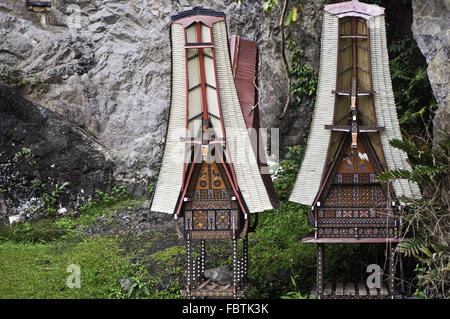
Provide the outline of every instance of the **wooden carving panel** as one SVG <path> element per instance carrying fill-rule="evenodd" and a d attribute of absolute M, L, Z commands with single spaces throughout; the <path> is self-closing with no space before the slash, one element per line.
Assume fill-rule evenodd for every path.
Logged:
<path fill-rule="evenodd" d="M 376 184 L 374 185 L 357 185 L 353 186 L 347 185 L 332 185 L 324 204 L 325 207 L 350 207 L 361 208 L 366 207 L 370 208 L 375 207 L 381 207 L 385 208 L 387 204 L 387 198 L 381 186 Z"/>
<path fill-rule="evenodd" d="M 357 149 L 354 149 L 349 145 L 341 162 L 339 168 L 338 173 L 343 174 L 355 174 L 353 173 L 369 174 L 374 173 L 374 168 L 370 162 L 368 153 L 365 149 L 361 142 L 357 144 Z"/>
<path fill-rule="evenodd" d="M 188 188 L 185 206 L 185 231 L 191 232 L 191 239 L 197 239 L 230 238 L 232 229 L 238 229 L 238 207 L 236 201 L 232 199 L 233 192 L 230 184 L 226 177 L 223 167 L 215 163 L 210 163 L 203 162 L 194 169 L 194 175 Z"/>
<path fill-rule="evenodd" d="M 323 238 L 392 237 L 396 235 L 395 229 L 396 225 L 393 216 L 393 211 L 390 206 L 390 201 L 382 185 L 376 181 L 378 169 L 376 156 L 370 148 L 370 140 L 363 137 L 358 137 L 357 148 L 352 148 L 348 141 L 344 146 L 341 151 L 336 157 L 336 166 L 327 182 L 326 190 L 322 195 L 321 205 L 317 212 L 317 236 Z"/>

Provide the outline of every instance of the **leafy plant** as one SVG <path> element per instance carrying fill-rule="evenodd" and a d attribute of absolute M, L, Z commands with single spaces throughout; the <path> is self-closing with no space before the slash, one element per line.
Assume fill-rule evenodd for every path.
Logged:
<path fill-rule="evenodd" d="M 288 150 L 284 160 L 280 161 L 277 169 L 274 175 L 274 185 L 277 195 L 280 200 L 287 200 L 294 185 L 299 171 L 304 154 L 305 150 L 305 146 L 293 146 L 287 148 Z"/>
<path fill-rule="evenodd" d="M 76 227 L 76 223 L 73 219 L 66 217 L 62 218 L 61 218 L 55 221 L 55 225 L 60 228 L 68 231 L 73 229 Z"/>
<path fill-rule="evenodd" d="M 35 77 L 35 78 L 31 86 L 32 86 L 32 93 L 35 98 L 39 98 L 49 90 L 49 82 Z"/>
<path fill-rule="evenodd" d="M 40 194 L 44 194 L 46 191 L 46 184 L 44 183 L 40 180 L 36 178 L 31 181 L 31 186 L 33 190 Z"/>
<path fill-rule="evenodd" d="M 430 83 L 428 79 L 427 68 L 416 42 L 409 36 L 402 36 L 398 37 L 394 35 L 388 48 L 390 59 L 389 61 L 390 65 L 391 77 L 393 84 L 396 107 L 399 114 L 399 121 L 403 128 L 410 133 L 421 135 L 432 127 L 432 119 L 437 108 L 437 104 L 433 95 Z"/>
<path fill-rule="evenodd" d="M 412 170 L 391 170 L 381 174 L 378 178 L 380 182 L 393 181 L 399 179 L 405 179 L 418 183 L 422 191 L 423 198 L 418 199 L 406 198 L 400 199 L 408 205 L 402 217 L 406 224 L 405 235 L 408 239 L 399 246 L 399 251 L 407 256 L 416 258 L 419 262 L 416 268 L 418 289 L 416 293 L 427 298 L 446 298 L 450 295 L 449 286 L 450 255 L 449 250 L 450 226 L 450 200 L 448 191 L 449 187 L 449 165 L 450 136 L 446 136 L 438 140 L 433 150 L 431 146 L 431 138 L 425 139 L 416 137 L 415 142 L 405 137 L 405 142 L 397 140 L 391 141 L 391 145 L 401 149 L 408 153 Z"/>
<path fill-rule="evenodd" d="M 62 185 L 56 184 L 53 190 L 49 192 L 47 190 L 47 185 L 38 179 L 33 179 L 31 182 L 31 186 L 33 190 L 37 192 L 43 198 L 47 216 L 55 216 L 59 202 L 60 197 L 66 190 L 70 183 L 65 181 Z"/>
<path fill-rule="evenodd" d="M 14 68 L 10 70 L 9 70 L 6 77 L 6 83 L 14 88 L 18 89 L 29 84 L 29 80 L 24 80 L 23 71 L 19 70 L 21 69 Z"/>
<path fill-rule="evenodd" d="M 276 5 L 277 7 L 279 4 L 277 0 L 267 0 L 263 2 L 263 8 L 264 12 L 269 13 L 267 14 L 272 14 L 272 12 Z"/>
<path fill-rule="evenodd" d="M 290 60 L 291 60 L 291 67 L 289 70 L 289 75 L 294 78 L 291 84 L 291 93 L 296 99 L 296 104 L 298 105 L 302 102 L 302 98 L 306 98 L 308 101 L 308 106 L 311 107 L 314 105 L 316 88 L 318 83 L 318 75 L 311 66 L 303 62 L 304 55 L 304 51 L 298 47 L 296 42 L 292 40 L 288 40 L 287 45 L 287 49 L 292 52 Z"/>
<path fill-rule="evenodd" d="M 121 201 L 126 200 L 131 198 L 131 194 L 127 191 L 125 186 L 114 186 L 111 192 L 104 192 L 100 190 L 95 190 L 95 194 L 93 200 L 83 205 L 79 208 L 81 212 L 86 212 L 94 208 L 105 206 L 110 206 Z"/>
<path fill-rule="evenodd" d="M 150 292 L 147 283 L 143 282 L 138 278 L 132 278 L 132 284 L 128 292 L 128 293 L 127 297 L 136 299 L 150 296 Z"/>
<path fill-rule="evenodd" d="M 66 189 L 69 185 L 69 182 L 65 182 L 61 185 L 56 184 L 54 190 L 49 193 L 44 193 L 43 196 L 44 202 L 46 207 L 47 215 L 51 216 L 55 214 L 57 210 L 57 206 L 59 202 L 59 197 L 64 193 Z"/>
<path fill-rule="evenodd" d="M 293 285 L 294 289 L 294 291 L 289 292 L 285 295 L 280 297 L 282 299 L 307 299 L 310 297 L 307 295 L 302 295 L 300 291 L 298 290 L 296 280 L 297 280 L 299 276 L 297 275 L 291 275 L 290 277 L 292 285 Z"/>
<path fill-rule="evenodd" d="M 17 158 L 15 159 L 22 157 L 29 158 L 27 157 L 31 156 L 31 149 L 27 148 L 22 148 L 20 151 L 16 152 L 14 158 Z"/>
<path fill-rule="evenodd" d="M 311 288 L 315 277 L 315 246 L 304 243 L 300 239 L 311 231 L 307 224 L 306 208 L 296 203 L 281 201 L 279 210 L 266 212 L 259 217 L 257 230 L 249 239 L 249 253 L 250 263 L 249 276 L 253 288 L 248 298 L 278 298 L 292 289 L 291 276 L 299 276 L 304 279 L 298 283 L 298 290 L 307 291 Z"/>

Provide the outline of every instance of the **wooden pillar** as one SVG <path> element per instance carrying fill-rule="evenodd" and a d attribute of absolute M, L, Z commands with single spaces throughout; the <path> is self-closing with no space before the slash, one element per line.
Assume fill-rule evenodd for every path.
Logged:
<path fill-rule="evenodd" d="M 243 239 L 243 272 L 244 270 L 243 279 L 245 281 L 247 281 L 248 273 L 248 235 L 246 235 Z"/>
<path fill-rule="evenodd" d="M 394 245 L 389 248 L 389 257 L 388 266 L 389 272 L 388 285 L 389 295 L 393 298 L 395 291 L 395 252 L 396 248 Z"/>
<path fill-rule="evenodd" d="M 201 274 L 201 257 L 199 257 L 196 259 L 195 278 L 194 282 L 197 284 L 201 283 L 200 282 Z"/>
<path fill-rule="evenodd" d="M 316 269 L 317 273 L 316 274 L 316 278 L 317 292 L 320 297 L 323 295 L 324 283 L 324 259 L 325 247 L 323 243 L 319 243 L 318 245 L 317 243 L 316 262 Z"/>
<path fill-rule="evenodd" d="M 402 254 L 398 254 L 399 263 L 400 273 L 400 288 L 401 286 L 400 292 L 401 290 L 401 295 L 405 295 L 406 293 L 404 283 L 404 276 L 403 265 L 403 261 Z"/>
<path fill-rule="evenodd" d="M 187 258 L 186 263 L 187 261 L 187 269 L 186 273 L 187 281 L 186 287 L 187 293 L 187 298 L 190 299 L 191 299 L 192 276 L 192 261 L 191 256 L 192 258 L 192 253 L 191 248 L 192 250 L 190 238 L 189 240 L 188 238 L 186 241 Z"/>
<path fill-rule="evenodd" d="M 238 241 L 236 237 L 234 240 L 233 238 L 233 298 L 237 299 L 237 292 L 238 286 L 237 288 L 238 276 L 238 267 L 237 263 L 238 253 L 237 245 Z"/>
<path fill-rule="evenodd" d="M 201 253 L 200 257 L 201 261 L 200 266 L 200 281 L 203 278 L 205 270 L 205 255 L 206 257 L 205 247 L 206 245 L 205 240 L 201 240 Z"/>

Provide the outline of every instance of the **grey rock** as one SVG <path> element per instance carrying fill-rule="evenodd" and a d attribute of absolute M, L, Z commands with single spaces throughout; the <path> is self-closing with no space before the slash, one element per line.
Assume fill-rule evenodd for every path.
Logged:
<path fill-rule="evenodd" d="M 154 212 L 150 211 L 141 204 L 133 208 L 124 208 L 114 211 L 112 215 L 98 218 L 95 223 L 90 232 L 92 234 L 102 234 L 106 235 L 125 234 L 129 234 L 138 235 L 150 232 L 158 232 L 175 235 L 175 226 L 173 216 L 169 214 Z"/>
<path fill-rule="evenodd" d="M 17 215 L 15 215 L 9 216 L 9 223 L 12 225 L 14 223 L 20 222 L 21 220 L 21 215 L 19 214 Z"/>
<path fill-rule="evenodd" d="M 232 284 L 233 277 L 233 273 L 229 270 L 227 266 L 222 266 L 218 267 L 205 270 L 204 275 L 205 278 L 210 279 L 214 282 L 218 284 L 223 285 Z"/>
<path fill-rule="evenodd" d="M 413 16 L 412 32 L 417 43 L 428 64 L 428 75 L 438 106 L 433 122 L 434 126 L 434 134 L 435 138 L 444 135 L 450 131 L 450 107 L 448 91 L 449 81 L 449 49 L 450 11 L 450 1 L 446 0 L 423 1 L 419 0 L 412 0 Z"/>
<path fill-rule="evenodd" d="M 132 282 L 127 278 L 121 278 L 120 281 L 119 280 L 122 289 L 122 293 L 128 293 L 132 285 Z"/>
<path fill-rule="evenodd" d="M 147 200 L 143 202 L 140 206 L 144 209 L 150 209 L 151 205 L 151 201 L 149 200 Z"/>
<path fill-rule="evenodd" d="M 7 209 L 7 205 L 5 201 L 6 200 L 0 199 L 0 218 L 1 218 L 7 215 L 8 211 Z"/>

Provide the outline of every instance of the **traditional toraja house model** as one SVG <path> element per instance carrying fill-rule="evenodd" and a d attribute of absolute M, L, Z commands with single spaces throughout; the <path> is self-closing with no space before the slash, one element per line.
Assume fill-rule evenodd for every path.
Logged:
<path fill-rule="evenodd" d="M 172 93 L 170 114 L 166 138 L 166 146 L 152 204 L 152 210 L 174 215 L 179 236 L 185 240 L 187 251 L 187 289 L 181 292 L 189 297 L 241 297 L 247 288 L 248 252 L 248 233 L 256 227 L 256 213 L 272 208 L 277 204 L 271 183 L 261 176 L 258 164 L 264 166 L 263 159 L 258 160 L 253 150 L 246 124 L 257 123 L 256 114 L 255 84 L 257 54 L 256 45 L 247 42 L 244 50 L 235 40 L 233 66 L 235 71 L 233 75 L 224 13 L 197 7 L 172 17 L 171 32 L 172 64 Z M 231 240 L 233 249 L 233 280 L 231 284 L 221 285 L 204 279 L 206 250 L 206 240 Z M 200 242 L 200 256 L 194 260 L 192 255 L 193 241 Z M 242 251 L 238 251 L 238 238 L 243 240 Z M 239 85 L 235 87 L 234 74 Z"/>
<path fill-rule="evenodd" d="M 402 204 L 397 198 L 404 196 L 412 198 L 420 197 L 420 191 L 416 184 L 403 180 L 387 183 L 377 183 L 377 174 L 392 169 L 410 169 L 404 152 L 391 146 L 388 141 L 401 138 L 390 77 L 386 39 L 384 8 L 355 1 L 324 5 L 320 69 L 316 103 L 306 153 L 290 199 L 292 201 L 311 206 L 308 216 L 309 223 L 316 231 L 303 239 L 304 242 L 317 244 L 317 294 L 323 298 L 377 298 L 394 296 L 395 246 L 401 240 L 399 218 Z M 389 250 L 388 290 L 384 285 L 378 289 L 369 289 L 362 283 L 327 283 L 324 290 L 324 247 L 325 243 L 387 243 Z"/>

